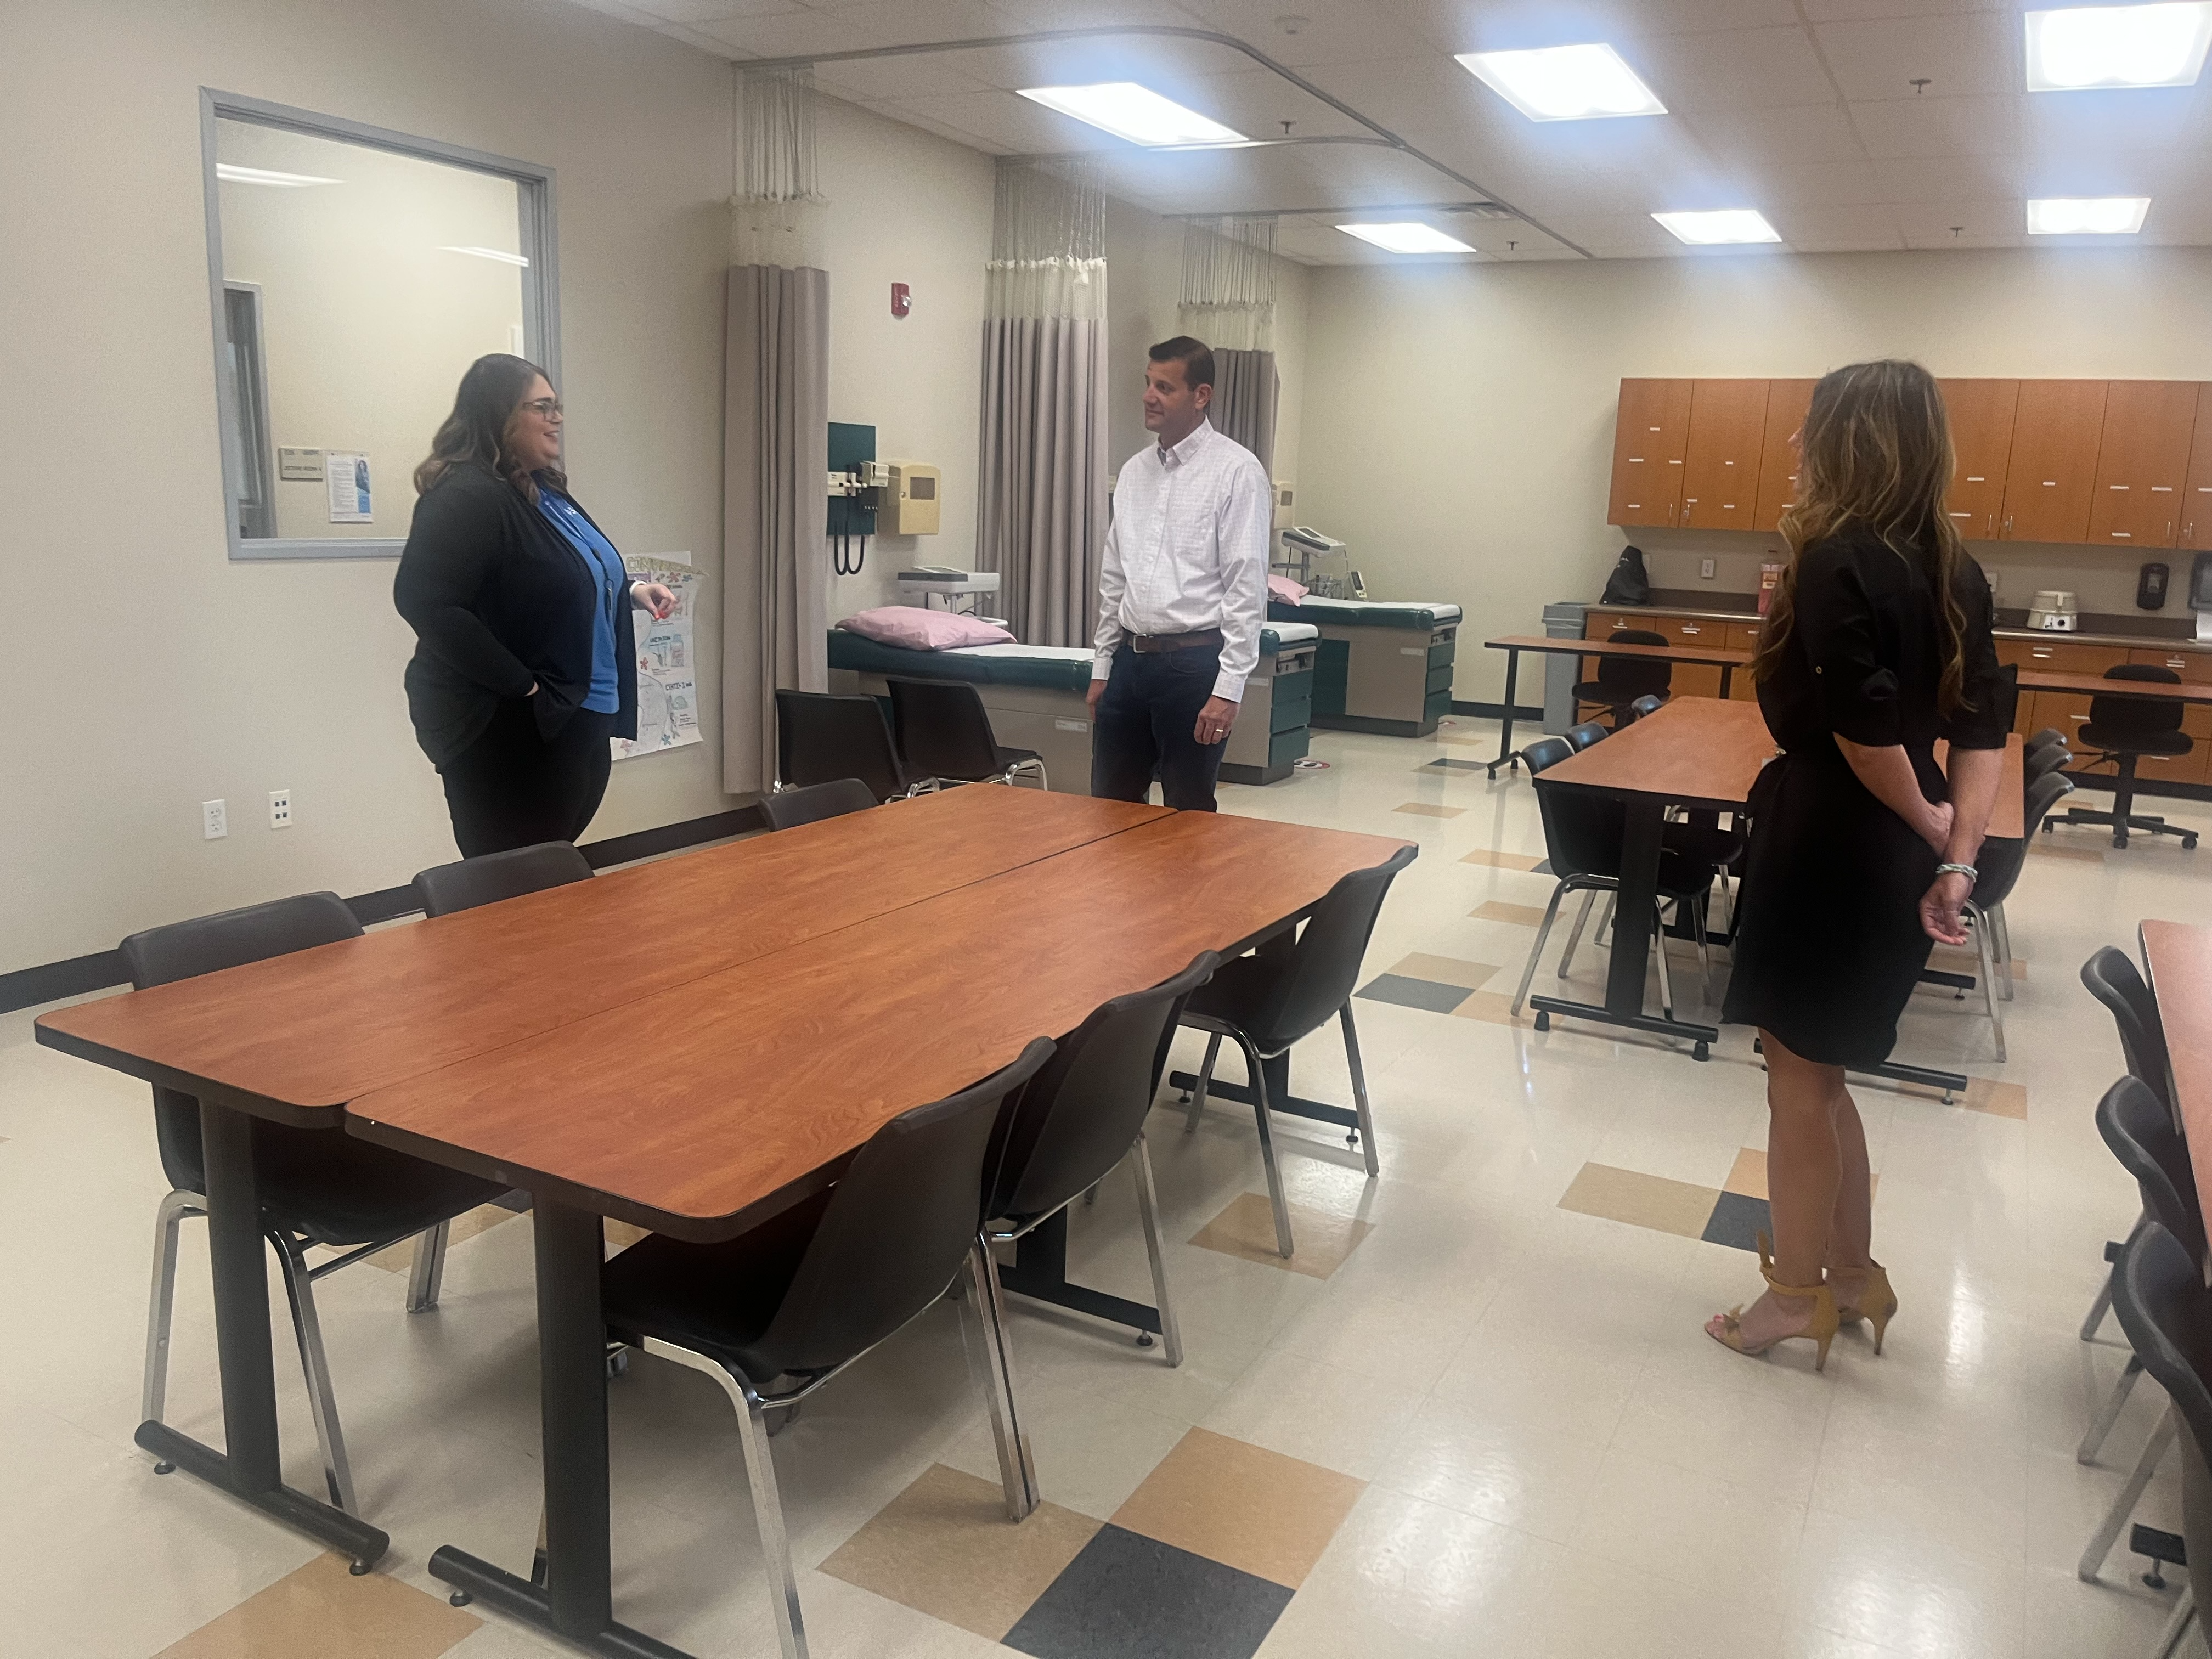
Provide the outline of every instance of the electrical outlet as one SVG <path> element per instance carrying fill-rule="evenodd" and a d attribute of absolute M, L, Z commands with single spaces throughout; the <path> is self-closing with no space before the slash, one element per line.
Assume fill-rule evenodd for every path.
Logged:
<path fill-rule="evenodd" d="M 226 802 L 222 799 L 202 802 L 204 839 L 211 840 L 227 837 L 228 832 Z"/>
<path fill-rule="evenodd" d="M 292 810 L 289 789 L 280 789 L 269 792 L 269 822 L 270 830 L 280 830 L 290 827 L 292 821 Z"/>
<path fill-rule="evenodd" d="M 1716 573 L 1716 562 L 1714 558 L 1707 557 L 1699 560 L 1699 576 L 1706 580 L 1714 579 Z"/>

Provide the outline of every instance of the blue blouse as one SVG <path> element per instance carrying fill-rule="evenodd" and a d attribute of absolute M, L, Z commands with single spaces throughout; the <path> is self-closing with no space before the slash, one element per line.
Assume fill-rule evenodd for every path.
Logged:
<path fill-rule="evenodd" d="M 616 607 L 625 601 L 630 580 L 619 553 L 574 503 L 550 489 L 539 489 L 538 508 L 562 535 L 592 573 L 598 599 L 595 613 L 590 689 L 580 707 L 591 712 L 616 713 L 620 708 L 618 668 L 616 659 Z"/>

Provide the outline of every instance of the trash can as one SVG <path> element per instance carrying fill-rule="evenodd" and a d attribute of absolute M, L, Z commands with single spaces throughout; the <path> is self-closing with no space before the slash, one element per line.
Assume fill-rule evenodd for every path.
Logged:
<path fill-rule="evenodd" d="M 1545 688 L 1541 730 L 1549 734 L 1562 734 L 1575 723 L 1575 702 L 1573 694 L 1583 658 L 1548 653 L 1545 658 Z M 1582 639 L 1584 635 L 1587 605 L 1580 602 L 1556 602 L 1544 606 L 1542 616 L 1547 637 L 1553 639 Z"/>

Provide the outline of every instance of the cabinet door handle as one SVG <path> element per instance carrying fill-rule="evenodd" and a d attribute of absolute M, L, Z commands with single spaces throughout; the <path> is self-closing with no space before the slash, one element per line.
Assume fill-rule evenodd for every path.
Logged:
<path fill-rule="evenodd" d="M 1680 626 L 1680 631 L 1686 636 L 1693 636 L 1698 635 L 1701 630 L 1694 624 L 1685 623 Z"/>
<path fill-rule="evenodd" d="M 2179 671 L 2185 668 L 2187 665 L 2185 659 L 2180 657 L 2168 657 L 2164 665 L 2169 669 Z"/>
<path fill-rule="evenodd" d="M 2052 649 L 2042 647 L 2031 647 L 2031 656 L 2037 659 L 2051 659 L 2055 654 Z"/>
<path fill-rule="evenodd" d="M 2003 534 L 2008 537 L 2012 532 L 2014 521 L 2012 515 L 2008 515 L 2005 519 L 2003 527 Z"/>

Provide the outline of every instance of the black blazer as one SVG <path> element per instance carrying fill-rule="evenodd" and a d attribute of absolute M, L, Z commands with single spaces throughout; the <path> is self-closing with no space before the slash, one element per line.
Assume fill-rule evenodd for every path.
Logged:
<path fill-rule="evenodd" d="M 395 606 L 417 635 L 417 647 L 404 674 L 410 713 L 422 749 L 439 768 L 467 749 L 490 724 L 501 700 L 528 696 L 533 681 L 540 689 L 530 700 L 542 738 L 559 732 L 589 692 L 597 589 L 595 577 L 564 537 L 521 492 L 484 465 L 456 464 L 417 503 L 393 585 Z M 636 730 L 635 648 L 631 604 L 617 605 L 615 621 L 619 704 L 612 735 L 634 738 Z"/>

